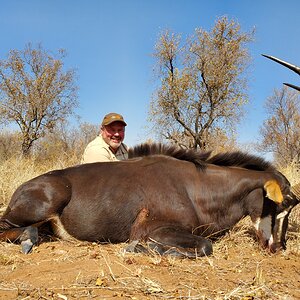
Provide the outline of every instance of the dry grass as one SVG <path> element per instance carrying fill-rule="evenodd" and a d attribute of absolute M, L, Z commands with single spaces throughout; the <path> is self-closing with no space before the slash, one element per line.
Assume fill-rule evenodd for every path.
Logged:
<path fill-rule="evenodd" d="M 292 185 L 294 185 L 300 182 L 300 171 L 297 164 L 294 163 L 286 167 L 279 168 L 280 171 L 287 177 L 291 184 Z"/>
<path fill-rule="evenodd" d="M 42 164 L 34 159 L 19 159 L 14 157 L 1 163 L 0 166 L 1 181 L 0 182 L 0 208 L 7 205 L 11 197 L 11 196 L 18 186 L 30 179 L 51 170 L 60 169 L 72 165 L 73 160 L 67 161 L 59 160 L 55 161 L 53 160 L 47 161 L 47 164 Z"/>

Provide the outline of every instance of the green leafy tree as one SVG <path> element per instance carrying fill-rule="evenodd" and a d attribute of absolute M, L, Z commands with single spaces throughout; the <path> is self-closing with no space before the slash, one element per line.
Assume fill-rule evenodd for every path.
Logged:
<path fill-rule="evenodd" d="M 75 84 L 75 71 L 71 70 L 63 71 L 64 64 L 63 60 L 66 54 L 64 50 L 59 50 L 57 54 L 53 55 L 43 49 L 40 44 L 34 49 L 31 44 L 27 44 L 24 50 L 10 50 L 7 59 L 0 60 L 0 122 L 5 124 L 8 123 L 16 123 L 21 131 L 22 139 L 22 152 L 24 156 L 29 155 L 32 146 L 35 141 L 44 136 L 47 132 L 51 132 L 57 123 L 63 121 L 72 114 L 74 109 L 77 105 L 77 87 Z"/>

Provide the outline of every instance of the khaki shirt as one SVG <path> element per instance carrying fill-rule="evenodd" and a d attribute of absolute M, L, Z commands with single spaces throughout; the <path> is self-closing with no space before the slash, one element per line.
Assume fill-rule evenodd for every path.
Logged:
<path fill-rule="evenodd" d="M 104 141 L 101 135 L 99 135 L 93 140 L 88 144 L 83 154 L 81 161 L 82 164 L 87 163 L 98 162 L 123 160 L 128 158 L 128 152 L 127 147 L 126 145 L 122 143 L 116 153 L 113 153 L 110 148 L 108 144 Z"/>

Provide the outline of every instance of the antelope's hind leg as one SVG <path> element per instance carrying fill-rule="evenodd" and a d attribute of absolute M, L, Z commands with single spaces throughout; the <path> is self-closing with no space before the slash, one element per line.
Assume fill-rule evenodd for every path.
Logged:
<path fill-rule="evenodd" d="M 48 221 L 54 216 L 59 215 L 70 201 L 72 193 L 70 182 L 66 179 L 53 173 L 48 173 L 37 177 L 19 186 L 12 196 L 11 200 L 6 210 L 0 220 L 0 240 L 6 241 L 17 242 L 21 243 L 23 253 L 29 253 L 38 240 L 38 226 L 39 226 Z"/>
<path fill-rule="evenodd" d="M 30 253 L 34 245 L 37 244 L 38 238 L 38 230 L 36 227 L 30 226 L 28 227 L 26 227 L 23 232 L 19 239 L 21 243 L 22 251 L 25 255 L 26 254 Z"/>
<path fill-rule="evenodd" d="M 0 240 L 4 241 L 15 242 L 19 242 L 21 243 L 22 251 L 25 255 L 26 254 L 30 253 L 34 245 L 37 243 L 38 239 L 38 230 L 37 228 L 32 226 L 24 227 L 20 227 L 14 228 L 10 225 L 4 220 L 0 220 Z M 12 228 L 7 228 L 9 226 Z M 4 231 L 3 230 L 2 232 L 3 228 L 5 228 Z"/>

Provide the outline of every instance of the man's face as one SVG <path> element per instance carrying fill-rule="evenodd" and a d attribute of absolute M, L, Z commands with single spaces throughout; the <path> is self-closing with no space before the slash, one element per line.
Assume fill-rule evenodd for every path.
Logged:
<path fill-rule="evenodd" d="M 125 127 L 123 123 L 118 121 L 102 127 L 101 133 L 104 140 L 112 149 L 117 150 L 120 146 L 125 136 Z"/>

